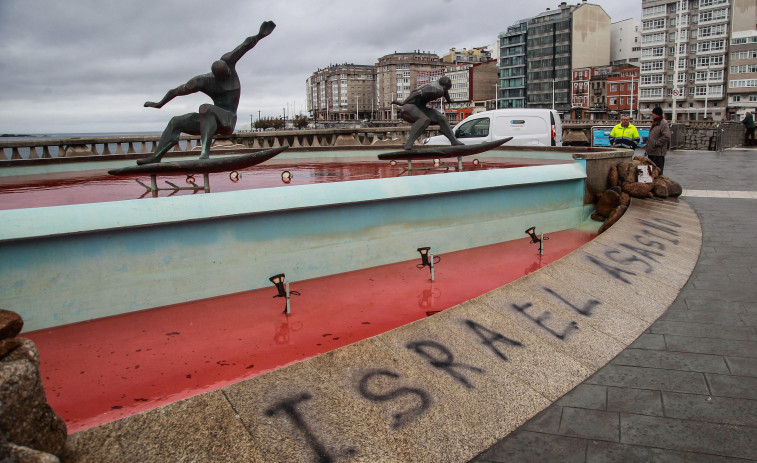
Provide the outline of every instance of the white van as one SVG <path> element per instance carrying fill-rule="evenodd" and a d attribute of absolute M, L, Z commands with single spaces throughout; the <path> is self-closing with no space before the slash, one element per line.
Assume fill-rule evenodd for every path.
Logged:
<path fill-rule="evenodd" d="M 557 111 L 549 109 L 525 108 L 509 108 L 481 112 L 472 115 L 460 122 L 453 128 L 453 132 L 458 139 L 465 144 L 477 144 L 496 140 L 508 137 L 514 137 L 511 141 L 507 142 L 506 146 L 562 146 L 562 125 Z M 423 139 L 422 144 L 427 145 L 450 145 L 449 140 L 443 135 Z"/>

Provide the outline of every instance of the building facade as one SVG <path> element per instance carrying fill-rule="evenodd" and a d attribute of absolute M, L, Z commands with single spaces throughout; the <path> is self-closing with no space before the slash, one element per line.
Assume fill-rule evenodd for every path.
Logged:
<path fill-rule="evenodd" d="M 554 10 L 550 9 L 530 19 L 528 25 L 527 38 L 527 107 L 554 108 L 563 113 L 571 111 L 571 73 L 572 69 L 609 64 L 610 58 L 610 18 L 600 6 L 584 2 L 577 5 L 569 5 L 564 1 Z"/>
<path fill-rule="evenodd" d="M 498 101 L 496 107 L 501 108 L 521 108 L 526 107 L 527 71 L 527 43 L 528 19 L 523 19 L 510 26 L 506 31 L 499 34 L 500 57 L 499 62 L 499 87 L 497 97 Z"/>
<path fill-rule="evenodd" d="M 640 95 L 642 117 L 649 118 L 654 107 L 659 105 L 675 121 L 700 120 L 708 119 L 723 120 L 726 116 L 726 93 L 725 89 L 732 0 L 642 0 L 642 41 Z"/>
<path fill-rule="evenodd" d="M 630 114 L 633 110 L 634 115 L 638 113 L 639 67 L 629 64 L 619 64 L 610 66 L 597 66 L 574 69 L 572 73 L 572 103 L 573 107 L 571 113 L 573 119 L 593 120 L 598 119 L 618 119 L 622 113 Z"/>
<path fill-rule="evenodd" d="M 374 66 L 349 64 L 332 65 L 323 69 L 319 69 L 306 80 L 307 104 L 307 109 L 313 119 L 317 121 L 335 121 L 373 119 L 376 106 L 375 82 L 376 70 Z"/>
<path fill-rule="evenodd" d="M 625 64 L 623 63 L 638 65 L 641 53 L 641 22 L 633 18 L 630 18 L 625 20 L 612 23 L 611 28 L 610 65 Z"/>
<path fill-rule="evenodd" d="M 754 27 L 757 23 L 757 3 L 753 0 L 734 0 L 732 9 L 731 24 L 732 28 L 729 43 L 729 62 L 727 78 L 728 120 L 741 120 L 746 112 L 754 112 L 757 108 L 757 31 Z"/>
<path fill-rule="evenodd" d="M 392 120 L 397 119 L 397 110 L 390 102 L 396 100 L 401 101 L 409 95 L 411 91 L 418 87 L 418 74 L 444 68 L 438 55 L 429 52 L 415 51 L 407 53 L 395 53 L 379 58 L 375 66 L 376 72 L 375 90 L 377 98 L 378 118 L 386 120 Z"/>
<path fill-rule="evenodd" d="M 443 64 L 448 65 L 454 64 L 471 63 L 486 62 L 492 59 L 492 52 L 486 48 L 488 47 L 477 47 L 470 50 L 465 49 L 461 50 L 457 50 L 456 48 L 451 48 L 449 53 L 443 56 L 441 60 Z"/>

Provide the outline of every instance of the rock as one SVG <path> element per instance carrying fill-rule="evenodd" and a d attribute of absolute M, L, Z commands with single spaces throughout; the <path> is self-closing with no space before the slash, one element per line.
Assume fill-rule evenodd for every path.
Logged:
<path fill-rule="evenodd" d="M 3 358 L 22 344 L 20 338 L 7 338 L 9 339 L 4 339 L 0 341 L 0 359 Z"/>
<path fill-rule="evenodd" d="M 620 219 L 627 209 L 627 206 L 619 205 L 605 223 L 602 225 L 598 231 L 598 235 L 602 233 L 608 229 Z"/>
<path fill-rule="evenodd" d="M 621 199 L 620 204 L 627 207 L 630 205 L 631 199 L 630 195 L 628 193 L 622 192 L 620 196 Z"/>
<path fill-rule="evenodd" d="M 11 311 L 0 309 L 0 340 L 16 337 L 21 331 L 23 327 L 23 320 L 18 313 Z"/>
<path fill-rule="evenodd" d="M 60 459 L 54 455 L 48 453 L 35 450 L 25 447 L 6 442 L 0 441 L 0 462 L 6 462 L 29 463 L 60 463 Z"/>
<path fill-rule="evenodd" d="M 600 222 L 604 222 L 606 219 L 605 217 L 599 214 L 595 213 L 592 213 L 590 217 L 592 220 Z"/>
<path fill-rule="evenodd" d="M 651 197 L 652 193 L 653 183 L 628 182 L 624 182 L 622 187 L 624 192 L 628 193 L 631 197 L 644 198 Z"/>
<path fill-rule="evenodd" d="M 63 451 L 67 435 L 67 431 L 65 423 L 48 404 L 39 371 L 39 356 L 36 347 L 32 341 L 22 338 L 16 338 L 21 342 L 20 346 L 13 350 L 0 361 L 0 433 L 0 437 L 11 444 L 59 456 Z"/>
<path fill-rule="evenodd" d="M 682 193 L 682 186 L 678 183 L 666 176 L 662 175 L 658 178 L 662 180 L 666 183 L 668 192 L 668 196 L 673 197 L 679 197 Z"/>
<path fill-rule="evenodd" d="M 617 164 L 617 166 L 619 181 L 621 185 L 626 182 L 637 182 L 637 167 L 643 164 L 637 160 L 633 160 L 631 161 L 624 161 Z"/>
<path fill-rule="evenodd" d="M 615 190 L 609 189 L 604 192 L 599 198 L 596 205 L 596 213 L 604 217 L 609 217 L 612 213 L 615 208 L 620 205 L 620 196 Z"/>
<path fill-rule="evenodd" d="M 608 179 L 607 181 L 608 187 L 615 187 L 619 185 L 620 184 L 619 179 L 617 166 L 612 166 L 608 174 Z"/>
<path fill-rule="evenodd" d="M 667 184 L 668 183 L 658 177 L 654 179 L 652 192 L 657 196 L 663 198 L 667 198 L 669 194 L 668 191 Z"/>

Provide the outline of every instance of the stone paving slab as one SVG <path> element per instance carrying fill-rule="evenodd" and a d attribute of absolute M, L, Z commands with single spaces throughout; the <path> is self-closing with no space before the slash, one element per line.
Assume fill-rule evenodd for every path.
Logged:
<path fill-rule="evenodd" d="M 754 428 L 742 426 L 727 425 L 715 423 L 673 419 L 630 414 L 620 414 L 620 427 L 623 443 L 676 450 L 694 451 L 700 453 L 739 458 L 753 458 L 757 453 L 757 442 Z"/>
<path fill-rule="evenodd" d="M 214 391 L 177 402 L 101 426 L 82 431 L 69 437 L 63 461 L 70 463 L 108 462 L 113 463 L 187 461 L 218 462 L 241 462 L 260 463 L 264 462 L 255 439 L 246 431 L 240 418 L 222 392 Z"/>
<path fill-rule="evenodd" d="M 176 422 L 168 427 L 160 409 L 88 430 L 71 438 L 72 461 L 109 461 L 110 455 L 129 455 L 132 461 L 163 461 L 166 454 L 174 461 L 191 461 L 184 452 L 191 448 L 201 457 L 193 461 L 299 461 L 449 462 L 468 461 L 535 417 L 561 436 L 525 431 L 512 434 L 523 443 L 542 442 L 539 449 L 529 449 L 530 454 L 562 461 L 585 461 L 589 440 L 623 442 L 622 417 L 632 402 L 652 410 L 655 397 L 641 390 L 661 388 L 667 392 L 709 394 L 705 374 L 726 385 L 714 367 L 705 373 L 612 364 L 614 357 L 646 332 L 650 346 L 659 334 L 667 345 L 667 333 L 650 333 L 648 328 L 676 298 L 699 254 L 701 231 L 695 214 L 685 202 L 633 206 L 613 227 L 584 248 L 524 278 L 475 299 L 432 316 L 317 357 L 163 408 Z M 489 461 L 505 461 L 523 454 L 522 445 L 506 445 L 487 452 Z M 221 439 L 209 431 L 186 439 L 196 421 L 230 430 Z M 578 385 L 582 395 L 560 399 L 567 404 L 559 416 L 542 410 Z M 242 449 L 251 450 L 238 460 L 231 458 Z M 737 358 L 741 346 L 733 346 L 729 354 Z M 620 245 L 634 239 L 632 247 Z M 754 342 L 745 338 L 730 342 Z M 216 457 L 201 458 L 215 451 Z"/>

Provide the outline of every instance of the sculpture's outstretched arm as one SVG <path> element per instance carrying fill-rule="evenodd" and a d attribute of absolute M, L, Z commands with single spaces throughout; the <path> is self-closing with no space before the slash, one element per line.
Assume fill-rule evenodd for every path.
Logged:
<path fill-rule="evenodd" d="M 152 102 L 148 101 L 143 105 L 146 107 L 160 108 L 173 99 L 178 96 L 188 95 L 199 91 L 198 80 L 197 76 L 186 83 L 170 90 L 166 94 L 160 102 Z"/>
<path fill-rule="evenodd" d="M 273 31 L 276 26 L 272 21 L 266 21 L 261 24 L 260 29 L 258 34 L 247 38 L 238 46 L 233 50 L 225 54 L 221 57 L 221 60 L 226 62 L 232 67 L 246 53 L 254 47 L 258 42 L 258 41 L 267 36 Z"/>

